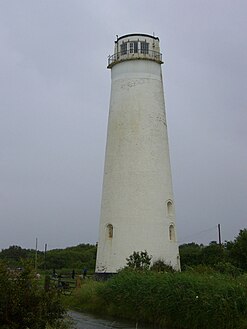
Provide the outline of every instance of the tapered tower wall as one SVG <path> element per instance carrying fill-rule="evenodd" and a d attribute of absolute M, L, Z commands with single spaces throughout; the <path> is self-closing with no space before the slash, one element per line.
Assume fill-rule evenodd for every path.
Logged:
<path fill-rule="evenodd" d="M 135 251 L 147 251 L 152 257 L 152 261 L 160 259 L 171 265 L 176 269 L 180 269 L 179 257 L 176 233 L 175 214 L 168 143 L 161 65 L 162 61 L 159 51 L 159 39 L 154 37 L 140 34 L 123 36 L 117 40 L 115 46 L 115 54 L 110 58 L 108 67 L 111 68 L 111 93 L 103 187 L 99 237 L 96 266 L 96 272 L 114 273 L 126 265 L 126 259 Z M 138 45 L 133 44 L 130 48 L 130 42 L 138 41 Z M 127 43 L 127 47 L 121 47 L 122 43 Z"/>

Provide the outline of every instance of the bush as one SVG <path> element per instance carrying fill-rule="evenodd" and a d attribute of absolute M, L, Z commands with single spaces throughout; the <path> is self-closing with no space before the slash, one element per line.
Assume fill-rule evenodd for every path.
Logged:
<path fill-rule="evenodd" d="M 27 328 L 38 329 L 45 329 L 47 325 L 54 326 L 59 329 L 65 311 L 61 302 L 60 295 L 54 290 L 44 291 L 43 287 L 41 287 L 33 269 L 26 263 L 23 270 L 10 270 L 4 263 L 0 263 L 0 324 L 6 328 L 17 329 Z"/>
<path fill-rule="evenodd" d="M 219 262 L 219 263 L 214 265 L 214 269 L 219 272 L 223 274 L 229 275 L 235 277 L 236 277 L 242 274 L 244 272 L 241 269 L 228 262 Z"/>
<path fill-rule="evenodd" d="M 81 311 L 104 315 L 106 314 L 106 307 L 104 299 L 100 297 L 102 293 L 99 293 L 106 283 L 107 282 L 102 282 L 90 280 L 82 281 L 82 288 L 78 288 L 73 291 L 71 296 L 66 297 L 66 303 L 68 307 L 76 310 Z"/>
<path fill-rule="evenodd" d="M 149 272 L 144 272 L 128 271 L 124 270 L 114 277 L 103 287 L 99 293 L 101 298 L 104 299 L 108 312 L 116 316 L 129 318 L 139 322 L 147 322 L 152 323 L 157 327 L 163 327 L 189 329 L 203 329 L 222 328 L 235 329 L 246 328 L 243 323 L 246 319 L 247 311 L 247 302 L 246 297 L 247 285 L 242 282 L 240 283 L 232 279 L 228 279 L 224 276 L 202 275 L 195 273 L 166 273 L 162 274 Z"/>
<path fill-rule="evenodd" d="M 172 266 L 167 264 L 162 260 L 158 260 L 154 262 L 150 269 L 151 271 L 158 272 L 163 272 L 163 273 L 167 272 L 174 273 L 175 271 Z"/>
<path fill-rule="evenodd" d="M 148 270 L 150 267 L 152 256 L 149 256 L 146 250 L 145 251 L 137 252 L 135 251 L 126 259 L 127 263 L 127 267 L 128 267 L 135 270 Z"/>

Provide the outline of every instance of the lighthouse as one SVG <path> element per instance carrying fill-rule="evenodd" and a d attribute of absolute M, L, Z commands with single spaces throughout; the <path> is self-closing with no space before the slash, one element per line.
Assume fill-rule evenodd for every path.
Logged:
<path fill-rule="evenodd" d="M 147 251 L 148 255 L 152 256 L 152 263 L 160 259 L 175 269 L 180 270 L 180 264 L 176 230 L 175 212 L 167 131 L 167 126 L 161 66 L 163 62 L 159 44 L 159 38 L 151 35 L 135 33 L 121 36 L 115 41 L 114 54 L 108 58 L 108 67 L 111 71 L 111 90 L 105 160 L 102 196 L 99 236 L 95 273 L 115 273 L 126 265 L 126 259 L 134 252 Z"/>

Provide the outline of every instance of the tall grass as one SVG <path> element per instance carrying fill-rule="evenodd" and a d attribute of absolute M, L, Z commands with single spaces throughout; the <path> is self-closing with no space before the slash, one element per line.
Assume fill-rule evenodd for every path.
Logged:
<path fill-rule="evenodd" d="M 104 300 L 101 296 L 100 292 L 106 283 L 89 280 L 83 280 L 80 288 L 76 288 L 71 296 L 66 296 L 64 299 L 65 306 L 72 309 L 91 313 L 100 314 L 105 314 L 105 304 Z"/>
<path fill-rule="evenodd" d="M 243 277 L 238 280 L 221 275 L 202 275 L 194 273 L 168 273 L 160 274 L 148 272 L 122 271 L 112 279 L 105 283 L 93 282 L 89 282 L 83 285 L 81 289 L 76 292 L 72 299 L 74 299 L 74 305 L 80 305 L 82 310 L 90 312 L 105 314 L 125 318 L 132 319 L 138 322 L 144 322 L 153 324 L 156 328 L 203 329 L 242 329 L 247 328 L 247 279 Z"/>

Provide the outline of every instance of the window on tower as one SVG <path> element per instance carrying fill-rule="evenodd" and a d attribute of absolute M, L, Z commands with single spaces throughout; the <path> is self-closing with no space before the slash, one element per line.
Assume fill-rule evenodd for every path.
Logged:
<path fill-rule="evenodd" d="M 123 43 L 120 45 L 121 55 L 126 55 L 127 53 L 127 43 L 125 43 L 127 42 Z"/>
<path fill-rule="evenodd" d="M 172 216 L 173 214 L 173 205 L 171 200 L 170 199 L 167 203 L 167 212 L 168 216 Z"/>
<path fill-rule="evenodd" d="M 138 53 L 138 42 L 136 41 L 132 42 L 130 42 L 129 45 L 129 52 L 132 53 Z"/>
<path fill-rule="evenodd" d="M 113 225 L 112 224 L 108 224 L 107 227 L 108 238 L 113 238 Z"/>
<path fill-rule="evenodd" d="M 174 226 L 172 223 L 169 227 L 169 237 L 170 241 L 175 241 L 175 231 Z"/>
<path fill-rule="evenodd" d="M 141 53 L 144 54 L 148 54 L 149 50 L 149 43 L 145 42 L 141 42 Z"/>

